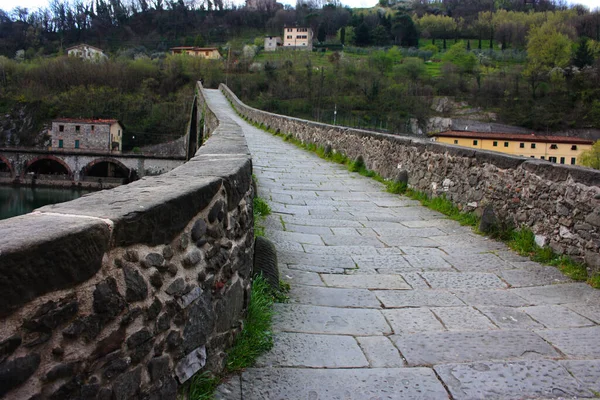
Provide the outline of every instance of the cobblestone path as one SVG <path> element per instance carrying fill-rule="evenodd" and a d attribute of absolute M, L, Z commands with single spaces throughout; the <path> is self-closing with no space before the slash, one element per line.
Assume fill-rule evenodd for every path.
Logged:
<path fill-rule="evenodd" d="M 209 101 L 223 108 L 218 113 L 225 113 L 243 127 L 253 158 L 259 193 L 271 206 L 273 213 L 266 222 L 267 236 L 276 244 L 282 278 L 291 284 L 290 303 L 276 305 L 274 348 L 259 359 L 258 364 L 219 389 L 219 398 L 253 400 L 278 399 L 489 399 L 594 397 L 600 390 L 600 292 L 583 283 L 573 283 L 556 269 L 535 263 L 508 250 L 504 244 L 489 240 L 406 197 L 386 193 L 383 185 L 317 157 L 252 126 L 236 116 L 219 91 L 208 91 Z"/>

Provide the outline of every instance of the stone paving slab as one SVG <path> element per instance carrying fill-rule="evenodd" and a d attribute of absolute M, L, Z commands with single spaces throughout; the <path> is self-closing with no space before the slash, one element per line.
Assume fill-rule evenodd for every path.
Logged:
<path fill-rule="evenodd" d="M 521 287 L 538 286 L 551 285 L 561 283 L 572 282 L 572 280 L 561 273 L 556 267 L 538 265 L 530 267 L 497 272 L 499 276 L 512 287 Z"/>
<path fill-rule="evenodd" d="M 368 367 L 369 363 L 353 337 L 348 336 L 325 335 L 282 332 L 275 336 L 273 347 L 270 351 L 257 359 L 255 367 L 288 367 L 321 368 L 355 368 Z"/>
<path fill-rule="evenodd" d="M 410 236 L 403 237 L 399 237 L 388 236 L 384 237 L 378 237 L 382 242 L 388 246 L 409 247 L 438 247 L 439 245 L 433 240 L 429 238 L 423 237 L 408 237 Z"/>
<path fill-rule="evenodd" d="M 501 281 L 496 275 L 489 273 L 462 273 L 440 272 L 424 272 L 420 274 L 429 284 L 432 288 L 447 289 L 492 289 L 507 288 L 506 284 Z"/>
<path fill-rule="evenodd" d="M 274 304 L 273 328 L 275 331 L 351 335 L 383 335 L 391 333 L 391 329 L 385 320 L 380 311 L 372 309 L 352 309 L 294 304 Z"/>
<path fill-rule="evenodd" d="M 308 253 L 317 254 L 342 255 L 369 255 L 367 254 L 376 255 L 377 253 L 375 247 L 365 246 L 329 246 L 307 245 L 303 245 L 304 250 Z"/>
<path fill-rule="evenodd" d="M 282 219 L 286 224 L 290 224 L 310 226 L 315 226 L 342 227 L 346 227 L 363 228 L 364 226 L 361 222 L 353 220 L 333 219 L 320 219 L 313 216 L 309 218 L 307 217 L 298 218 L 287 215 L 281 215 Z"/>
<path fill-rule="evenodd" d="M 495 360 L 557 358 L 561 356 L 546 341 L 536 334 L 528 331 L 515 331 L 484 331 L 462 332 L 425 332 L 414 334 L 406 334 L 391 336 L 392 340 L 405 358 L 409 366 L 432 365 L 444 363 Z"/>
<path fill-rule="evenodd" d="M 588 302 L 594 304 L 600 304 L 600 290 L 597 290 L 584 283 L 565 283 L 565 284 L 537 287 L 511 289 L 511 292 L 527 300 L 532 304 L 536 305 L 541 304 L 558 304 L 573 303 L 576 298 L 578 302 Z"/>
<path fill-rule="evenodd" d="M 326 234 L 331 234 L 332 232 L 330 228 L 326 226 L 313 226 L 299 225 L 288 223 L 285 224 L 285 229 L 280 229 L 286 231 L 300 233 L 319 235 Z"/>
<path fill-rule="evenodd" d="M 595 323 L 567 308 L 559 305 L 539 305 L 541 306 L 526 307 L 522 309 L 534 319 L 548 328 L 559 328 L 580 327 L 596 325 Z"/>
<path fill-rule="evenodd" d="M 410 308 L 383 310 L 382 312 L 396 334 L 405 333 L 427 332 L 438 331 L 445 331 L 444 327 L 429 308 L 422 307 L 420 308 Z"/>
<path fill-rule="evenodd" d="M 580 397 L 594 397 L 594 395 L 575 379 L 569 373 L 559 362 L 547 360 L 538 360 L 534 361 L 502 362 L 481 362 L 469 364 L 457 364 L 441 365 L 434 368 L 442 380 L 447 386 L 454 400 L 480 399 L 551 398 Z"/>
<path fill-rule="evenodd" d="M 512 307 L 519 307 L 531 305 L 532 303 L 524 299 L 511 291 L 503 290 L 457 290 L 451 289 L 452 292 L 467 305 L 478 306 L 489 306 Z"/>
<path fill-rule="evenodd" d="M 472 253 L 470 254 L 455 254 L 448 256 L 443 256 L 443 258 L 449 262 L 453 267 L 462 272 L 485 272 L 508 269 L 514 269 L 513 265 L 503 260 L 497 256 L 491 253 Z"/>
<path fill-rule="evenodd" d="M 378 300 L 374 293 L 366 289 L 346 289 L 312 286 L 298 285 L 293 285 L 289 293 L 290 302 L 294 303 L 315 305 L 335 307 L 356 308 L 381 308 L 381 304 Z"/>
<path fill-rule="evenodd" d="M 452 266 L 447 262 L 440 256 L 427 254 L 409 254 L 405 255 L 406 259 L 413 267 L 423 271 L 428 270 L 452 270 Z"/>
<path fill-rule="evenodd" d="M 292 368 L 251 368 L 242 373 L 242 386 L 244 393 L 244 400 L 345 400 L 386 399 L 427 400 L 448 399 L 448 394 L 431 369 L 427 368 L 410 368 L 335 369 L 323 370 Z"/>
<path fill-rule="evenodd" d="M 278 254 L 278 259 L 279 263 L 292 264 L 310 265 L 334 268 L 356 268 L 355 264 L 351 257 L 346 255 L 311 254 L 309 253 L 289 251 L 280 251 Z"/>
<path fill-rule="evenodd" d="M 398 350 L 387 337 L 381 336 L 369 336 L 365 337 L 358 337 L 356 338 L 368 361 L 371 368 L 396 368 L 404 366 L 404 362 L 399 353 Z"/>
<path fill-rule="evenodd" d="M 318 273 L 302 271 L 290 269 L 286 267 L 280 265 L 279 269 L 280 275 L 280 279 L 287 282 L 291 285 L 298 285 L 296 284 L 315 286 L 326 286 Z"/>
<path fill-rule="evenodd" d="M 287 268 L 291 270 L 310 272 L 321 274 L 321 273 L 328 274 L 344 274 L 347 270 L 343 268 L 331 267 L 322 266 L 314 265 L 289 264 L 287 263 Z"/>
<path fill-rule="evenodd" d="M 352 288 L 381 289 L 412 289 L 400 275 L 383 275 L 379 274 L 377 275 L 321 275 L 326 285 L 331 287 Z"/>
<path fill-rule="evenodd" d="M 377 290 L 372 291 L 386 308 L 424 307 L 441 307 L 464 306 L 464 303 L 457 297 L 448 291 L 436 290 Z"/>
<path fill-rule="evenodd" d="M 584 303 L 573 303 L 571 304 L 565 304 L 565 306 L 579 314 L 593 321 L 598 324 L 600 324 L 600 304 Z"/>
<path fill-rule="evenodd" d="M 401 275 L 403 278 L 409 285 L 413 289 L 431 289 L 430 287 L 420 274 L 416 273 L 402 273 Z M 387 273 L 383 270 L 378 270 L 379 273 L 384 275 Z"/>
<path fill-rule="evenodd" d="M 600 359 L 600 347 L 598 344 L 598 339 L 600 336 L 600 326 L 575 328 L 548 330 L 540 330 L 536 332 L 547 341 L 553 345 L 566 355 L 572 358 L 593 359 Z"/>
<path fill-rule="evenodd" d="M 379 247 L 384 247 L 383 243 L 376 238 L 367 236 L 363 237 L 335 235 L 321 235 L 321 238 L 324 243 L 329 246 L 358 246 L 362 247 L 369 246 L 374 248 Z"/>
<path fill-rule="evenodd" d="M 511 307 L 495 306 L 479 306 L 478 309 L 489 318 L 501 329 L 542 329 L 544 326 L 532 319 L 526 312 L 521 309 Z"/>
<path fill-rule="evenodd" d="M 272 241 L 276 244 L 280 241 L 286 242 L 291 241 L 301 244 L 309 244 L 324 245 L 324 244 L 319 235 L 313 234 L 300 233 L 277 230 L 266 229 L 266 236 Z"/>
<path fill-rule="evenodd" d="M 477 310 L 471 307 L 466 306 L 462 307 L 448 307 L 432 308 L 432 310 L 442 322 L 449 331 L 462 331 L 493 330 L 497 328 L 487 317 Z"/>
<path fill-rule="evenodd" d="M 600 360 L 572 360 L 568 361 L 560 361 L 561 365 L 563 365 L 578 381 L 582 382 L 585 387 L 597 393 L 600 393 Z"/>
<path fill-rule="evenodd" d="M 415 269 L 401 254 L 387 254 L 387 255 L 363 253 L 363 254 L 352 255 L 352 258 L 358 266 L 359 268 L 370 269 L 381 269 L 379 268 L 391 269 L 401 271 L 411 271 Z"/>

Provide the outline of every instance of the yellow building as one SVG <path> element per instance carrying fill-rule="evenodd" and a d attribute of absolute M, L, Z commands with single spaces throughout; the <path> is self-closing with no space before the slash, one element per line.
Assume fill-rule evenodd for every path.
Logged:
<path fill-rule="evenodd" d="M 305 49 L 312 50 L 313 32 L 311 28 L 301 27 L 284 27 L 284 38 L 283 47 L 286 48 Z"/>
<path fill-rule="evenodd" d="M 175 47 L 171 48 L 172 54 L 187 54 L 196 57 L 202 57 L 206 59 L 210 59 L 217 60 L 221 59 L 222 57 L 217 48 L 205 48 L 190 46 L 181 46 L 179 47 Z"/>
<path fill-rule="evenodd" d="M 478 149 L 494 151 L 515 155 L 545 160 L 556 163 L 578 165 L 580 153 L 591 148 L 594 141 L 582 138 L 558 136 L 546 136 L 531 134 L 491 133 L 460 131 L 448 131 L 433 135 L 436 141 L 443 143 Z"/>

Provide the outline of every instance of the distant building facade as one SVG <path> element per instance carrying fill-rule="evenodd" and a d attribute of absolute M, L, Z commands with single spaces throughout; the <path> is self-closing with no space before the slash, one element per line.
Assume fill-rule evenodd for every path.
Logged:
<path fill-rule="evenodd" d="M 303 49 L 312 50 L 313 36 L 313 32 L 311 28 L 301 27 L 284 27 L 284 38 L 283 47 L 286 48 Z"/>
<path fill-rule="evenodd" d="M 216 60 L 223 59 L 217 48 L 212 47 L 208 48 L 197 47 L 193 46 L 180 46 L 171 48 L 172 54 L 187 54 L 191 56 L 197 57 L 201 57 L 207 59 L 211 59 Z"/>
<path fill-rule="evenodd" d="M 87 44 L 80 44 L 68 48 L 67 51 L 68 56 L 74 57 L 78 57 L 86 60 L 93 61 L 99 61 L 104 60 L 109 58 L 101 49 Z"/>
<path fill-rule="evenodd" d="M 437 142 L 499 152 L 514 155 L 539 159 L 562 164 L 579 165 L 579 158 L 582 152 L 591 148 L 593 144 L 592 140 L 574 137 L 554 136 L 548 136 L 529 134 L 491 133 L 460 131 L 448 131 L 433 135 Z"/>
<path fill-rule="evenodd" d="M 122 151 L 123 128 L 119 121 L 112 119 L 59 119 L 52 121 L 52 126 L 50 134 L 52 150 L 83 150 L 109 153 Z"/>
<path fill-rule="evenodd" d="M 281 37 L 270 36 L 266 36 L 264 42 L 264 51 L 276 51 L 278 47 L 282 46 L 282 41 Z"/>

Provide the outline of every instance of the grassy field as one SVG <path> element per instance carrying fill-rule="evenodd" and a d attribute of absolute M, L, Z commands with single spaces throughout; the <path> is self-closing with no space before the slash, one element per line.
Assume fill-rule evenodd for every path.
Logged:
<path fill-rule="evenodd" d="M 420 38 L 419 41 L 418 47 L 421 48 L 425 46 L 433 44 L 433 39 L 428 39 Z M 473 38 L 471 39 L 459 39 L 459 41 L 465 41 L 470 40 L 472 49 L 478 49 L 478 38 Z M 485 50 L 489 49 L 490 40 L 482 40 L 482 49 Z M 443 44 L 443 39 L 436 39 L 435 44 L 441 51 Z M 454 39 L 447 39 L 446 42 L 447 48 L 451 47 L 455 43 Z M 500 48 L 498 42 L 494 41 L 494 49 L 499 50 Z"/>

